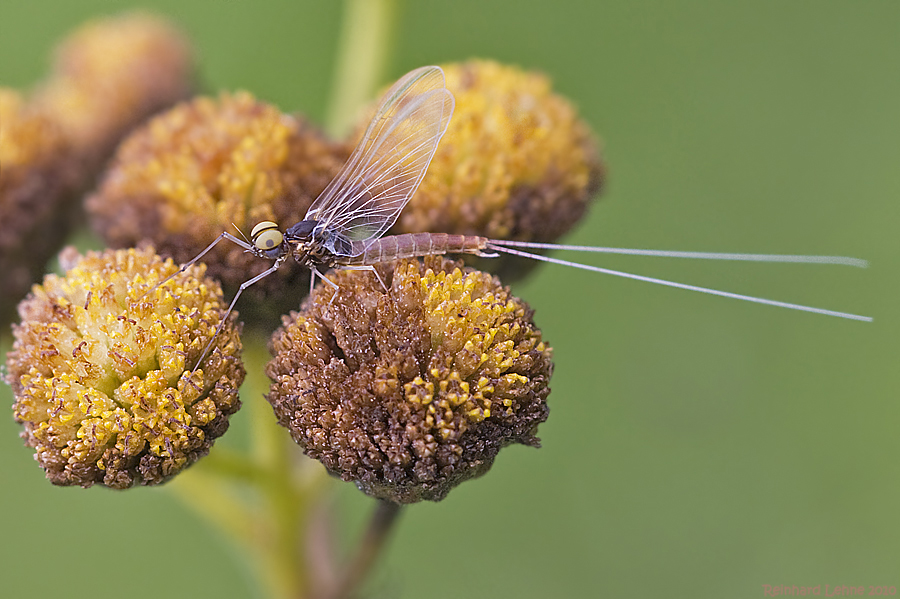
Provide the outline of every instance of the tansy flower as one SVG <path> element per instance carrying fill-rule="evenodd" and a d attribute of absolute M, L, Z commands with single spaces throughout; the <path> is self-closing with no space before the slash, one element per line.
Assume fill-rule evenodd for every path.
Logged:
<path fill-rule="evenodd" d="M 273 382 L 268 398 L 279 420 L 308 455 L 322 462 L 331 473 L 353 482 L 368 495 L 398 503 L 442 499 L 456 484 L 487 472 L 500 448 L 515 442 L 538 447 L 537 426 L 547 418 L 551 353 L 532 321 L 532 310 L 489 274 L 460 267 L 459 263 L 438 256 L 423 261 L 407 260 L 377 266 L 380 277 L 389 287 L 387 294 L 373 274 L 357 271 L 335 271 L 328 275 L 339 289 L 320 284 L 299 312 L 284 318 L 283 327 L 273 336 L 270 349 L 275 354 L 266 371 Z"/>
<path fill-rule="evenodd" d="M 191 267 L 157 288 L 159 282 L 179 270 L 171 261 L 164 262 L 150 250 L 108 250 L 101 254 L 69 255 L 62 260 L 70 267 L 65 277 L 48 275 L 18 307 L 22 322 L 14 327 L 15 345 L 7 357 L 7 380 L 15 394 L 14 415 L 24 429 L 22 436 L 53 484 L 89 486 L 96 483 L 117 489 L 162 483 L 207 453 L 212 444 L 228 427 L 228 417 L 240 407 L 237 391 L 244 377 L 236 316 L 233 312 L 205 358 L 195 365 L 225 313 L 220 285 L 203 276 L 202 266 Z"/>
<path fill-rule="evenodd" d="M 193 65 L 189 43 L 166 21 L 142 13 L 95 21 L 77 30 L 58 47 L 55 68 L 34 94 L 23 94 L 10 90 L 0 90 L 0 290 L 0 324 L 12 316 L 15 304 L 44 270 L 46 260 L 59 250 L 73 224 L 79 223 L 79 196 L 92 182 L 113 149 L 128 129 L 153 113 L 187 96 L 192 89 Z"/>
<path fill-rule="evenodd" d="M 78 185 L 79 171 L 68 144 L 50 115 L 36 107 L 28 105 L 26 98 L 16 91 L 0 88 L 0 323 L 5 323 L 14 313 L 14 306 L 44 270 L 45 263 L 59 248 L 72 220 L 72 205 L 66 201 Z"/>
<path fill-rule="evenodd" d="M 490 61 L 474 60 L 468 62 L 443 65 L 447 88 L 455 96 L 455 108 L 451 121 L 420 187 L 401 214 L 392 232 L 442 232 L 523 241 L 554 242 L 580 220 L 592 198 L 599 192 L 605 172 L 597 140 L 570 102 L 552 91 L 549 79 L 543 75 Z M 480 267 L 521 273 L 535 262 L 503 257 L 496 260 L 478 262 Z M 370 112 L 362 118 L 357 135 L 362 133 L 370 117 Z"/>
<path fill-rule="evenodd" d="M 191 46 L 183 34 L 167 21 L 149 14 L 137 12 L 88 22 L 70 35 L 57 49 L 53 72 L 37 92 L 34 101 L 51 113 L 81 157 L 91 169 L 100 167 L 126 132 L 152 114 L 168 107 L 192 94 L 195 67 Z"/>

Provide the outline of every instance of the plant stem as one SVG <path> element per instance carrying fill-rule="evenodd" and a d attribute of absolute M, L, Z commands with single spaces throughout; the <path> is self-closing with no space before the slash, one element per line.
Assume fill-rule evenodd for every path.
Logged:
<path fill-rule="evenodd" d="M 240 393 L 250 418 L 250 446 L 246 452 L 217 447 L 203 460 L 173 481 L 170 486 L 182 500 L 215 526 L 230 536 L 245 553 L 268 597 L 275 599 L 296 599 L 307 596 L 310 581 L 303 553 L 310 507 L 322 489 L 319 475 L 299 476 L 293 458 L 294 447 L 284 429 L 280 427 L 263 395 L 269 386 L 264 370 L 268 357 L 264 336 L 250 332 L 244 336 L 244 360 L 248 373 Z"/>
<path fill-rule="evenodd" d="M 343 6 L 343 16 L 338 48 L 335 72 L 331 93 L 327 123 L 327 130 L 332 137 L 338 138 L 347 134 L 360 108 L 370 101 L 373 92 L 383 79 L 386 64 L 393 48 L 393 43 L 398 0 L 345 0 Z"/>
<path fill-rule="evenodd" d="M 301 597 L 306 583 L 305 561 L 301 558 L 303 531 L 302 513 L 306 505 L 304 491 L 296 487 L 291 465 L 290 453 L 293 447 L 285 430 L 279 426 L 271 408 L 262 396 L 268 389 L 269 381 L 265 374 L 265 366 L 269 358 L 265 337 L 254 332 L 244 335 L 244 359 L 248 374 L 242 391 L 251 417 L 251 440 L 250 455 L 263 475 L 259 490 L 263 496 L 267 529 L 256 551 L 264 557 L 270 583 L 274 583 L 280 597 Z"/>
<path fill-rule="evenodd" d="M 352 593 L 365 578 L 377 559 L 395 523 L 400 512 L 401 505 L 387 501 L 379 500 L 370 520 L 368 527 L 347 570 L 344 574 L 334 595 L 335 599 L 349 599 Z"/>

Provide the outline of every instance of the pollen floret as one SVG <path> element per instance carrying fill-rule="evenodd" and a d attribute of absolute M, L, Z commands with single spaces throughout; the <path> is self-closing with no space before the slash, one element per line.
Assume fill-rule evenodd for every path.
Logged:
<path fill-rule="evenodd" d="M 260 221 L 275 221 L 285 228 L 302 219 L 313 199 L 322 191 L 339 169 L 347 154 L 343 146 L 329 143 L 320 133 L 303 120 L 285 114 L 245 92 L 224 93 L 217 98 L 199 97 L 156 117 L 123 141 L 97 193 L 88 199 L 88 208 L 94 227 L 112 247 L 132 246 L 145 239 L 153 242 L 161 253 L 183 263 L 195 256 L 225 230 L 237 235 L 234 225 L 246 232 Z M 228 291 L 271 265 L 230 242 L 222 242 L 204 258 L 211 275 L 222 281 Z M 262 297 L 292 299 L 292 303 L 278 314 L 298 305 L 299 285 L 298 269 L 289 261 L 280 271 L 247 290 L 256 305 Z"/>
<path fill-rule="evenodd" d="M 396 227 L 397 232 L 420 232 L 425 231 L 480 235 L 497 239 L 550 242 L 569 230 L 583 215 L 589 202 L 599 189 L 604 176 L 604 167 L 596 139 L 570 102 L 552 91 L 550 80 L 543 75 L 490 61 L 474 60 L 468 62 L 443 65 L 447 88 L 454 94 L 456 102 L 453 117 L 418 191 L 401 215 Z"/>
<path fill-rule="evenodd" d="M 25 427 L 22 436 L 53 484 L 90 486 L 95 483 L 118 489 L 162 483 L 207 453 L 214 440 L 228 429 L 228 417 L 240 407 L 237 391 L 244 377 L 237 319 L 233 312 L 214 343 L 213 349 L 194 372 L 190 372 L 226 312 L 219 284 L 203 276 L 203 267 L 193 267 L 154 289 L 156 284 L 179 269 L 170 261 L 165 262 L 148 249 L 88 253 L 84 258 L 67 249 L 62 260 L 72 266 L 64 278 L 49 274 L 18 307 L 22 322 L 14 327 L 15 343 L 7 358 L 7 380 L 15 394 L 14 416 Z"/>
<path fill-rule="evenodd" d="M 456 484 L 487 472 L 501 447 L 515 442 L 538 447 L 537 426 L 547 418 L 551 353 L 532 321 L 532 310 L 489 274 L 460 267 L 459 263 L 432 256 L 423 262 L 408 260 L 378 266 L 378 272 L 389 288 L 387 294 L 372 273 L 340 271 L 327 275 L 340 286 L 336 293 L 328 286 L 319 286 L 299 313 L 292 313 L 273 337 L 270 347 L 274 356 L 266 371 L 273 382 L 268 397 L 278 418 L 308 455 L 322 462 L 331 473 L 353 482 L 371 496 L 399 503 L 442 499 Z"/>
<path fill-rule="evenodd" d="M 78 171 L 69 152 L 69 146 L 50 115 L 31 104 L 17 91 L 0 88 L 0 322 L 5 322 L 13 316 L 16 302 L 23 297 L 32 283 L 39 278 L 46 262 L 58 249 L 68 227 L 71 211 L 65 207 L 65 201 L 77 185 Z"/>
<path fill-rule="evenodd" d="M 194 61 L 190 44 L 180 31 L 165 20 L 146 13 L 137 12 L 90 22 L 82 26 L 61 43 L 57 50 L 53 72 L 34 99 L 52 113 L 73 145 L 79 149 L 82 158 L 93 168 L 101 165 L 124 134 L 132 127 L 152 114 L 189 96 L 193 90 Z"/>

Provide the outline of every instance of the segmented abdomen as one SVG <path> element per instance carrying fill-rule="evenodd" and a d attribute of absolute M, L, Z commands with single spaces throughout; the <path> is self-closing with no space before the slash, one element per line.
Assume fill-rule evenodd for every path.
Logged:
<path fill-rule="evenodd" d="M 475 236 L 454 235 L 442 233 L 416 233 L 390 236 L 385 237 L 369 242 L 353 241 L 353 247 L 354 253 L 364 247 L 359 255 L 341 258 L 340 264 L 349 265 L 370 265 L 402 258 L 406 258 L 449 253 L 466 253 L 477 254 L 485 250 L 488 242 L 487 238 Z"/>

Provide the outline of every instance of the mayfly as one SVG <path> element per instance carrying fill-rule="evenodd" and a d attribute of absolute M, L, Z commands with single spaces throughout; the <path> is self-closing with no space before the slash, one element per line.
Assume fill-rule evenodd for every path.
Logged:
<path fill-rule="evenodd" d="M 277 270 L 290 257 L 311 271 L 311 287 L 317 276 L 336 287 L 321 271 L 328 268 L 368 270 L 379 276 L 373 265 L 397 259 L 449 253 L 471 254 L 483 257 L 495 257 L 503 253 L 689 290 L 763 304 L 856 320 L 871 321 L 868 317 L 716 290 L 576 263 L 526 251 L 526 249 L 561 250 L 721 260 L 838 264 L 865 267 L 866 261 L 848 257 L 683 252 L 576 246 L 489 239 L 484 237 L 441 233 L 412 233 L 383 237 L 416 191 L 449 124 L 454 108 L 454 96 L 446 89 L 443 71 L 438 66 L 428 66 L 411 71 L 391 87 L 382 100 L 364 135 L 345 165 L 310 207 L 303 220 L 282 231 L 276 222 L 262 221 L 253 228 L 249 242 L 224 232 L 197 256 L 183 266 L 182 270 L 201 258 L 223 239 L 228 239 L 261 258 L 274 260 L 272 266 L 240 286 L 228 309 L 229 314 L 244 290 Z M 224 323 L 224 319 L 198 361 L 202 361 Z"/>

